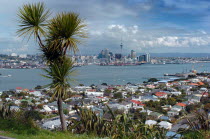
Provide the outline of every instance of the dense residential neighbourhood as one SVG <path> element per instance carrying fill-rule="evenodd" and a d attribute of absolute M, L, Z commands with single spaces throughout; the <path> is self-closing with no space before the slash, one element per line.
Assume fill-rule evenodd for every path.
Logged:
<path fill-rule="evenodd" d="M 140 119 L 147 125 L 151 126 L 153 125 L 157 125 L 168 130 L 167 136 L 168 135 L 177 133 L 179 129 L 185 129 L 190 128 L 185 118 L 190 115 L 192 116 L 196 108 L 201 108 L 210 114 L 210 97 L 209 93 L 210 85 L 210 76 L 206 73 L 197 73 L 197 75 L 184 78 L 168 80 L 164 82 L 160 81 L 154 82 L 145 82 L 142 84 L 136 84 L 128 83 L 125 85 L 108 85 L 105 83 L 98 85 L 85 86 L 81 84 L 68 90 L 68 97 L 64 102 L 63 106 L 65 115 L 67 119 L 74 117 L 75 119 L 79 119 L 79 115 L 77 115 L 76 108 L 88 108 L 100 116 L 103 116 L 103 112 L 108 106 L 114 113 L 124 113 L 128 114 L 135 119 Z M 12 90 L 8 90 L 0 92 L 0 105 L 6 104 L 10 104 L 10 110 L 16 111 L 23 110 L 30 110 L 37 111 L 41 116 L 43 120 L 37 121 L 42 128 L 53 130 L 60 127 L 60 121 L 58 115 L 58 110 L 56 101 L 50 98 L 53 94 L 49 88 L 43 88 L 38 86 L 33 89 L 29 89 L 18 87 Z M 176 135 L 180 136 L 182 135 L 178 134 Z"/>

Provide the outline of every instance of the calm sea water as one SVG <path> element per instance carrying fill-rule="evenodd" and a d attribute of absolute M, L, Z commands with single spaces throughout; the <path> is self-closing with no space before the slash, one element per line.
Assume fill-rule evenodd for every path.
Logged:
<path fill-rule="evenodd" d="M 136 66 L 102 66 L 92 65 L 80 67 L 76 67 L 75 70 L 77 70 L 77 75 L 73 77 L 76 81 L 77 82 L 73 82 L 73 85 L 77 85 L 80 83 L 87 85 L 95 84 L 96 85 L 103 83 L 114 84 L 125 84 L 129 82 L 134 83 L 143 83 L 141 82 L 148 80 L 144 78 L 147 77 L 145 78 L 154 77 L 163 77 L 163 74 L 166 73 L 175 74 L 173 73 L 182 72 L 187 70 L 189 71 L 194 65 L 194 69 L 196 69 L 200 72 L 204 71 L 210 71 L 210 63 L 201 63 L 197 64 L 173 64 L 157 65 L 147 64 Z M 45 85 L 51 82 L 40 75 L 45 73 L 40 69 L 0 69 L 0 73 L 2 74 L 0 77 L 0 90 L 4 90 L 13 89 L 17 87 L 30 88 L 28 89 L 33 88 L 37 86 L 38 85 Z M 6 75 L 11 75 L 11 77 L 5 77 L 3 76 L 8 76 Z"/>

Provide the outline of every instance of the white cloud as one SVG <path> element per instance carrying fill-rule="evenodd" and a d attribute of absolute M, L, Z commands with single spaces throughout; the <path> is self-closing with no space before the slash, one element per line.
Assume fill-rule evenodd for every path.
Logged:
<path fill-rule="evenodd" d="M 108 25 L 106 29 L 102 32 L 93 34 L 92 38 L 98 38 L 96 39 L 100 42 L 106 42 L 108 48 L 109 46 L 109 40 L 111 44 L 115 44 L 117 47 L 117 42 L 119 45 L 119 43 L 122 37 L 124 45 L 124 48 L 128 50 L 128 51 L 132 49 L 136 50 L 138 52 L 142 51 L 144 49 L 152 49 L 156 47 L 158 48 L 162 48 L 163 51 L 165 47 L 174 48 L 180 48 L 201 47 L 205 47 L 210 45 L 210 36 L 203 30 L 199 30 L 195 32 L 191 32 L 187 34 L 188 35 L 184 34 L 178 36 L 174 35 L 169 35 L 168 36 L 167 31 L 162 30 L 162 33 L 157 36 L 158 33 L 153 32 L 153 33 L 150 32 L 146 30 L 140 30 L 138 26 L 137 25 L 129 26 L 114 24 L 110 25 Z M 100 48 L 103 49 L 105 48 Z"/>
<path fill-rule="evenodd" d="M 30 45 L 22 45 L 22 46 L 18 48 L 16 47 L 7 48 L 2 50 L 4 53 L 27 53 L 29 49 L 28 46 Z"/>

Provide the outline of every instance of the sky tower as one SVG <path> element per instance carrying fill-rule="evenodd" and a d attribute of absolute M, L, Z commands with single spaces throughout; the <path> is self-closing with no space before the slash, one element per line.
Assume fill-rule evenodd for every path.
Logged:
<path fill-rule="evenodd" d="M 122 50 L 123 46 L 122 42 L 122 38 L 121 37 L 121 42 L 120 46 L 121 50 L 121 54 L 122 54 Z"/>

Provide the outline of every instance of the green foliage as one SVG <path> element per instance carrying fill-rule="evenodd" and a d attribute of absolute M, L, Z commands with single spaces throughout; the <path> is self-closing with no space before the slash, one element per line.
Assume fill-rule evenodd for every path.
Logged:
<path fill-rule="evenodd" d="M 46 73 L 46 75 L 42 75 L 42 76 L 52 80 L 52 82 L 45 86 L 49 86 L 54 92 L 52 98 L 61 98 L 65 99 L 65 98 L 67 94 L 67 90 L 69 89 L 70 85 L 69 86 L 69 81 L 73 81 L 74 80 L 70 79 L 70 75 L 73 75 L 75 73 L 73 69 L 73 62 L 70 58 L 64 57 L 61 63 L 58 59 L 58 61 L 55 61 L 49 65 L 49 69 L 44 69 L 44 70 Z"/>
<path fill-rule="evenodd" d="M 204 137 L 201 132 L 197 131 L 188 131 L 186 132 L 185 130 L 184 135 L 184 137 L 182 138 L 187 139 L 203 139 Z"/>
<path fill-rule="evenodd" d="M 19 25 L 19 29 L 17 32 L 20 36 L 24 35 L 25 36 L 29 36 L 30 39 L 31 35 L 38 36 L 39 34 L 41 35 L 45 35 L 45 29 L 47 25 L 47 20 L 50 15 L 50 11 L 47 9 L 43 3 L 38 3 L 36 4 L 26 4 L 22 6 L 24 7 L 19 8 L 18 14 L 19 20 L 18 20 L 20 24 Z"/>
<path fill-rule="evenodd" d="M 114 98 L 117 99 L 123 98 L 122 93 L 120 92 L 116 92 L 118 93 L 114 93 Z"/>
<path fill-rule="evenodd" d="M 146 139 L 147 138 L 159 138 L 164 139 L 166 131 L 165 130 L 158 127 L 157 126 L 151 127 L 144 125 L 141 121 L 137 120 L 133 120 L 129 115 L 125 114 L 119 114 L 115 116 L 108 106 L 107 105 L 108 111 L 104 111 L 104 115 L 108 114 L 108 113 L 112 116 L 109 120 L 104 118 L 104 117 L 98 115 L 94 112 L 88 109 L 81 109 L 77 110 L 78 113 L 80 117 L 80 120 L 78 121 L 74 119 L 72 119 L 72 123 L 68 128 L 69 130 L 74 132 L 75 133 L 83 133 L 92 134 L 96 135 L 100 137 L 106 137 L 106 136 L 114 139 L 123 138 L 129 139 L 142 138 Z"/>
<path fill-rule="evenodd" d="M 42 86 L 38 85 L 34 88 L 37 89 L 42 89 Z"/>
<path fill-rule="evenodd" d="M 188 113 L 190 113 L 195 110 L 197 109 L 197 105 L 195 104 L 189 104 L 191 105 L 187 105 L 186 108 L 185 108 Z"/>
<path fill-rule="evenodd" d="M 105 83 L 100 84 L 106 86 L 109 84 Z"/>
<path fill-rule="evenodd" d="M 20 106 L 23 108 L 26 108 L 28 105 L 28 101 L 22 101 Z"/>
<path fill-rule="evenodd" d="M 148 78 L 148 82 L 155 82 L 160 81 L 158 79 L 154 78 L 150 78 L 149 80 Z"/>
<path fill-rule="evenodd" d="M 202 109 L 198 110 L 200 111 L 194 111 L 193 116 L 194 117 L 189 117 L 185 116 L 185 118 L 187 121 L 190 128 L 188 129 L 190 130 L 198 132 L 201 130 L 205 131 L 209 131 L 210 129 L 210 121 L 208 115 L 209 114 Z"/>
<path fill-rule="evenodd" d="M 0 118 L 6 119 L 6 118 L 10 117 L 12 112 L 10 110 L 10 106 L 6 104 L 2 105 L 0 105 Z"/>
<path fill-rule="evenodd" d="M 29 111 L 25 111 L 24 113 L 24 117 L 27 119 L 32 118 L 30 119 L 37 120 L 41 120 L 42 118 L 41 119 L 41 115 L 38 111 L 30 110 Z"/>
<path fill-rule="evenodd" d="M 43 109 L 43 105 L 45 104 L 39 104 L 36 106 L 40 109 Z"/>
<path fill-rule="evenodd" d="M 135 111 L 134 115 L 134 119 L 139 119 L 142 123 L 146 123 L 144 122 L 148 119 L 146 119 L 147 117 L 147 113 L 143 112 L 142 114 L 142 112 L 140 113 L 138 109 L 137 111 Z"/>
<path fill-rule="evenodd" d="M 69 114 L 69 110 L 68 109 L 64 109 L 63 111 L 65 115 L 68 115 Z"/>
<path fill-rule="evenodd" d="M 104 94 L 105 96 L 109 96 L 112 92 L 111 90 L 107 89 L 105 89 Z"/>
<path fill-rule="evenodd" d="M 3 92 L 1 96 L 1 98 L 4 98 L 2 99 L 7 98 L 10 96 L 5 92 Z"/>
<path fill-rule="evenodd" d="M 60 132 L 56 131 L 53 132 L 37 128 L 32 127 L 28 124 L 23 123 L 22 121 L 18 121 L 14 119 L 4 120 L 6 119 L 0 119 L 0 135 L 12 137 L 18 139 L 55 139 L 86 139 L 93 138 L 97 139 L 95 136 L 83 134 L 84 135 L 75 135 L 71 133 L 65 132 Z"/>

